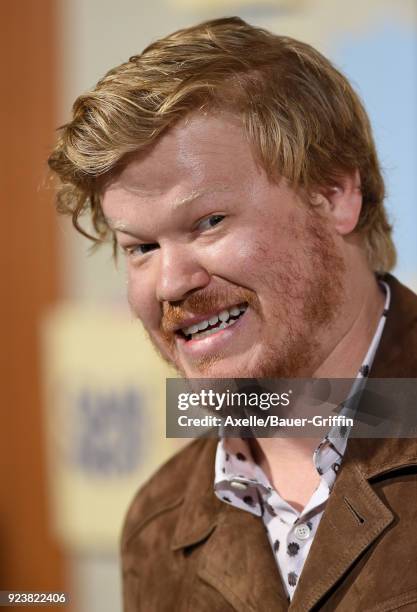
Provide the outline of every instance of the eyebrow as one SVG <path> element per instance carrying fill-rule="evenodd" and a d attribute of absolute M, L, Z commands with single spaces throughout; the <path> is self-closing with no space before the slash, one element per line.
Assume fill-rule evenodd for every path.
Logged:
<path fill-rule="evenodd" d="M 223 193 L 230 191 L 230 188 L 226 185 L 218 185 L 207 188 L 195 191 L 194 191 L 189 195 L 185 197 L 172 202 L 171 207 L 172 210 L 177 210 L 177 209 L 194 201 L 205 195 L 209 195 L 220 192 Z"/>
<path fill-rule="evenodd" d="M 175 200 L 170 205 L 170 210 L 175 211 L 191 203 L 205 195 L 210 195 L 214 193 L 224 193 L 232 191 L 227 185 L 219 185 L 191 192 L 188 196 Z M 105 216 L 105 220 L 112 231 L 119 231 L 133 236 L 137 236 L 137 232 L 134 231 L 127 221 L 121 219 L 115 220 Z"/>
<path fill-rule="evenodd" d="M 118 231 L 134 236 L 136 236 L 136 234 L 133 230 L 129 228 L 129 224 L 126 221 L 122 220 L 113 220 L 109 217 L 105 217 L 105 220 L 107 224 L 112 231 Z"/>

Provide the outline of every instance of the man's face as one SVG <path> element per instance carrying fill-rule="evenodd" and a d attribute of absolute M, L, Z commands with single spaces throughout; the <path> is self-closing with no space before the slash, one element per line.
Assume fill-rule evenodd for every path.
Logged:
<path fill-rule="evenodd" d="M 151 149 L 134 157 L 108 185 L 103 196 L 103 212 L 116 232 L 118 243 L 127 254 L 128 296 L 132 310 L 144 325 L 151 339 L 162 355 L 187 377 L 262 377 L 311 375 L 332 341 L 332 328 L 343 299 L 343 261 L 339 244 L 334 238 L 328 221 L 302 201 L 284 180 L 274 184 L 255 161 L 241 125 L 229 115 L 218 116 L 190 116 L 162 136 Z"/>

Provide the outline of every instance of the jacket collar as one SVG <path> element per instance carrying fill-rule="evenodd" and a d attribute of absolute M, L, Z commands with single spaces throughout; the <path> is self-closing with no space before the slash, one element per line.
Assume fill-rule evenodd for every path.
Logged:
<path fill-rule="evenodd" d="M 389 273 L 381 277 L 389 286 L 391 291 L 391 306 L 387 316 L 385 327 L 374 360 L 370 375 L 375 378 L 412 378 L 417 377 L 417 296 Z"/>
<path fill-rule="evenodd" d="M 391 307 L 388 313 L 385 328 L 380 343 L 378 347 L 370 374 L 371 378 L 417 378 L 417 296 L 390 274 L 386 274 L 381 278 L 390 286 L 391 294 Z M 408 465 L 417 463 L 417 438 L 401 439 L 366 439 L 366 443 L 358 438 L 349 439 L 344 461 L 354 461 L 365 478 L 369 479 L 384 473 Z"/>

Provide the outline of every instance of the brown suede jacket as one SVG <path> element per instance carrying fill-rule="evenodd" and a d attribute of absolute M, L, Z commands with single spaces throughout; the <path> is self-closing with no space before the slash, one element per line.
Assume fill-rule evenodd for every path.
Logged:
<path fill-rule="evenodd" d="M 128 512 L 122 537 L 124 612 L 250 612 L 313 611 L 364 612 L 417 612 L 417 439 L 366 439 L 350 438 L 341 467 L 291 602 L 287 599 L 261 518 L 223 503 L 214 495 L 214 461 L 217 439 L 199 439 L 194 441 L 162 467 L 138 493 Z M 372 377 L 417 377 L 417 296 L 388 274 L 385 279 L 392 290 L 391 307 L 372 370 Z"/>

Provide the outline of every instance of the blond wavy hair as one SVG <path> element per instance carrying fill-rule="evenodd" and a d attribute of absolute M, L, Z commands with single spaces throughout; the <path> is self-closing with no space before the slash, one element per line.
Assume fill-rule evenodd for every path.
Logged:
<path fill-rule="evenodd" d="M 103 241 L 112 233 L 105 220 L 101 206 L 101 191 L 106 178 L 120 169 L 133 153 L 149 146 L 165 131 L 189 113 L 220 109 L 230 111 L 240 118 L 255 155 L 271 178 L 285 177 L 294 188 L 301 188 L 308 193 L 336 184 L 343 175 L 359 170 L 363 200 L 363 205 L 356 231 L 361 233 L 370 268 L 381 273 L 389 271 L 395 264 L 396 254 L 384 205 L 385 188 L 369 121 L 360 99 L 347 80 L 330 62 L 311 46 L 288 37 L 278 36 L 235 17 L 209 21 L 196 26 L 180 30 L 150 45 L 140 54 L 108 72 L 92 90 L 79 97 L 74 103 L 72 120 L 61 128 L 56 146 L 49 158 L 49 166 L 61 179 L 56 201 L 59 212 L 71 215 L 74 226 L 82 233 L 97 242 Z M 95 235 L 91 235 L 80 225 L 79 218 L 85 212 L 90 214 Z"/>

